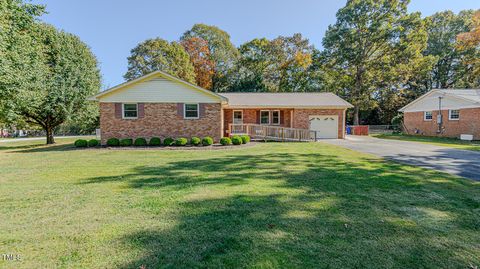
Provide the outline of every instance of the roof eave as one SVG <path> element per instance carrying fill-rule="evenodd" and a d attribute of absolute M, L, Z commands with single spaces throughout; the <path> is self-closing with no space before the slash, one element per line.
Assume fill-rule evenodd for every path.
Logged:
<path fill-rule="evenodd" d="M 252 105 L 231 105 L 227 104 L 224 108 L 235 109 L 244 109 L 265 108 L 288 108 L 309 109 L 346 109 L 354 107 L 351 105 L 325 105 L 315 106 L 293 105 L 282 105 L 274 104 Z"/>

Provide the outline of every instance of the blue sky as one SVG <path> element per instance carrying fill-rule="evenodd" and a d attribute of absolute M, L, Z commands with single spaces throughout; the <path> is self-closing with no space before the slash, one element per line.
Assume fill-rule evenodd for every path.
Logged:
<path fill-rule="evenodd" d="M 244 0 L 240 1 L 206 0 L 202 1 L 188 0 L 161 1 L 149 0 L 136 0 L 132 1 L 122 0 L 36 0 L 32 2 L 46 5 L 48 13 L 40 19 L 68 32 L 75 34 L 88 44 L 99 61 L 104 84 L 103 88 L 107 88 L 123 82 L 123 75 L 127 69 L 127 58 L 131 49 L 145 39 L 159 37 L 171 41 L 176 40 L 195 23 L 204 23 L 218 26 L 230 34 L 232 42 L 237 46 L 254 38 L 261 37 L 274 38 L 280 35 L 289 35 L 299 32 L 319 48 L 327 26 L 335 22 L 335 14 L 338 9 L 345 5 L 346 1 L 332 0 Z M 408 11 L 420 11 L 424 17 L 447 9 L 457 12 L 464 9 L 480 9 L 480 0 L 412 0 Z"/>

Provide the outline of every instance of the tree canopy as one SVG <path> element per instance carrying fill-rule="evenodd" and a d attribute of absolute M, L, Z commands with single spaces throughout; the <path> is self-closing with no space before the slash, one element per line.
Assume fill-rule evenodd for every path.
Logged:
<path fill-rule="evenodd" d="M 0 90 L 2 111 L 8 115 L 8 120 L 19 120 L 40 126 L 47 132 L 47 144 L 54 143 L 53 136 L 54 128 L 76 115 L 81 115 L 87 106 L 87 98 L 100 90 L 100 77 L 96 59 L 88 47 L 76 36 L 60 31 L 49 25 L 36 22 L 35 18 L 44 10 L 41 6 L 26 5 L 19 1 L 2 2 L 2 30 L 7 29 L 7 36 L 1 36 L 2 69 L 0 76 Z"/>
<path fill-rule="evenodd" d="M 312 90 L 315 78 L 312 74 L 314 73 L 312 67 L 315 50 L 308 40 L 303 38 L 300 34 L 295 34 L 290 37 L 281 36 L 272 40 L 268 40 L 265 38 L 252 40 L 240 46 L 239 50 L 240 56 L 229 77 L 231 81 L 230 90 L 235 91 L 281 92 L 295 92 L 299 91 L 303 92 Z"/>
<path fill-rule="evenodd" d="M 437 58 L 432 70 L 431 88 L 458 88 L 475 86 L 468 82 L 468 66 L 461 60 L 473 52 L 469 49 L 460 49 L 457 45 L 457 36 L 462 33 L 470 31 L 470 23 L 474 11 L 468 10 L 455 14 L 451 11 L 440 12 L 428 17 L 425 19 L 427 27 L 428 37 L 427 47 L 424 52 L 425 55 L 431 55 Z"/>
<path fill-rule="evenodd" d="M 462 59 L 462 63 L 465 67 L 467 71 L 465 74 L 466 79 L 468 82 L 473 84 L 472 87 L 480 87 L 480 10 L 478 10 L 473 14 L 468 32 L 461 33 L 457 36 L 457 40 L 456 49 L 460 51 L 464 56 Z"/>
<path fill-rule="evenodd" d="M 14 111 L 13 103 L 8 101 L 19 87 L 30 84 L 37 77 L 38 53 L 38 49 L 30 33 L 31 29 L 36 24 L 36 18 L 44 13 L 44 7 L 39 5 L 26 4 L 19 0 L 8 0 L 4 1 L 0 1 L 0 97 L 0 120 L 6 123 L 20 121 L 19 116 Z"/>
<path fill-rule="evenodd" d="M 160 70 L 189 82 L 195 83 L 195 72 L 189 56 L 183 47 L 178 42 L 169 42 L 161 38 L 147 39 L 131 50 L 131 54 L 128 58 L 128 70 L 124 77 L 128 80 L 132 80 L 154 71 Z"/>
<path fill-rule="evenodd" d="M 210 50 L 208 46 L 208 42 L 201 38 L 197 37 L 192 37 L 181 40 L 181 44 L 189 55 L 190 56 L 190 60 L 194 68 L 196 80 L 197 85 L 206 89 L 212 89 L 212 80 L 215 73 L 215 62 L 212 60 Z"/>
<path fill-rule="evenodd" d="M 415 70 L 411 67 L 424 66 L 430 59 L 420 54 L 426 45 L 427 36 L 419 13 L 407 13 L 408 0 L 349 0 L 346 5 L 337 12 L 337 23 L 328 27 L 323 43 L 329 67 L 333 76 L 337 78 L 335 84 L 341 88 L 345 89 L 345 97 L 355 106 L 354 113 L 354 124 L 360 124 L 359 113 L 361 109 L 367 109 L 376 106 L 375 96 L 381 96 L 387 90 L 399 90 Z"/>
<path fill-rule="evenodd" d="M 226 32 L 217 27 L 204 24 L 195 24 L 191 29 L 187 31 L 181 36 L 180 40 L 186 40 L 195 37 L 203 39 L 207 42 L 211 57 L 211 61 L 214 63 L 215 71 L 212 80 L 212 87 L 214 91 L 224 91 L 227 86 L 227 74 L 230 68 L 232 68 L 237 59 L 239 54 L 237 49 L 230 40 L 230 35 Z"/>

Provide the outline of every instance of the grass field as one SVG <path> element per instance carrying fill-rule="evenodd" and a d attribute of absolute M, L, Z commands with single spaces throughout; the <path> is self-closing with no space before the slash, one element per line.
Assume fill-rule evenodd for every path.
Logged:
<path fill-rule="evenodd" d="M 436 145 L 449 147 L 459 149 L 469 150 L 476 151 L 480 151 L 480 141 L 474 141 L 472 142 L 468 141 L 464 141 L 457 139 L 453 138 L 435 137 L 423 136 L 419 136 L 399 134 L 377 134 L 372 136 L 383 139 L 390 139 L 408 141 L 427 143 Z"/>
<path fill-rule="evenodd" d="M 1 268 L 139 268 L 143 265 L 147 268 L 230 268 L 472 268 L 480 265 L 480 183 L 429 170 L 389 162 L 367 155 L 320 143 L 264 143 L 242 149 L 205 151 L 121 150 L 95 149 L 78 150 L 63 144 L 72 141 L 65 139 L 52 146 L 41 146 L 42 141 L 0 143 L 0 253 L 20 255 L 19 261 L 0 261 Z"/>

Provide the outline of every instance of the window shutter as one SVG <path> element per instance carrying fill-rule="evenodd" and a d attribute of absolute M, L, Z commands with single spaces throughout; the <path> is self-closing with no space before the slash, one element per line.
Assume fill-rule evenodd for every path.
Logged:
<path fill-rule="evenodd" d="M 284 123 L 284 111 L 282 110 L 280 110 L 280 116 L 279 114 L 280 118 L 280 124 L 283 125 Z"/>
<path fill-rule="evenodd" d="M 177 103 L 177 114 L 178 116 L 183 118 L 184 116 L 184 103 Z"/>
<path fill-rule="evenodd" d="M 144 103 L 138 103 L 138 118 L 144 118 Z"/>
<path fill-rule="evenodd" d="M 257 124 L 260 124 L 260 112 L 258 109 L 256 112 L 256 116 Z"/>
<path fill-rule="evenodd" d="M 115 118 L 122 118 L 122 103 L 115 103 Z"/>
<path fill-rule="evenodd" d="M 205 114 L 206 104 L 204 103 L 200 103 L 199 106 L 199 116 L 200 118 L 205 116 Z"/>

